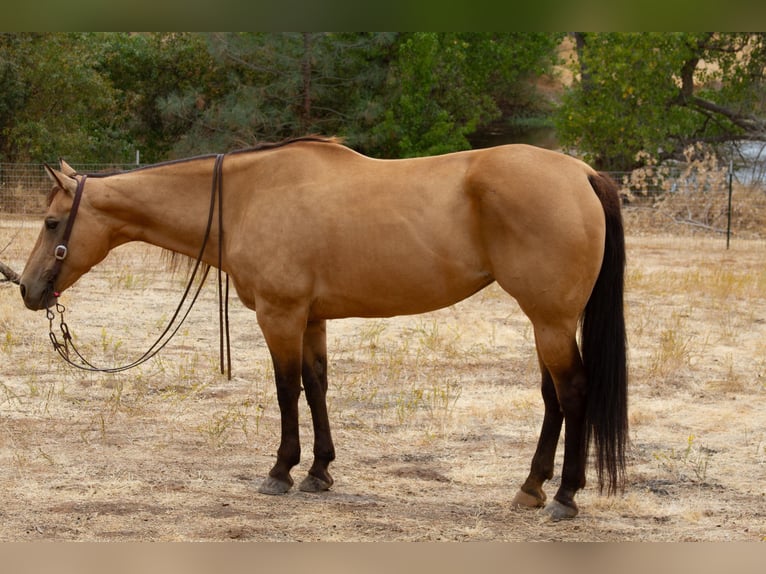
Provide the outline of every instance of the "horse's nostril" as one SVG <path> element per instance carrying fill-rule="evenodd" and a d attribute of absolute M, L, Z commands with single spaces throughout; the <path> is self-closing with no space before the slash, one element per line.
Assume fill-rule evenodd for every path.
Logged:
<path fill-rule="evenodd" d="M 26 295 L 26 289 L 25 285 L 21 284 L 20 285 L 20 290 L 22 298 L 24 298 Z"/>

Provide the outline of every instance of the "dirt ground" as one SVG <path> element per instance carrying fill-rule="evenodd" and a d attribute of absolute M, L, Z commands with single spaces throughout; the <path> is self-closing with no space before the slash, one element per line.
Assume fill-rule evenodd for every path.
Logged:
<path fill-rule="evenodd" d="M 329 323 L 330 377 L 329 407 L 338 457 L 331 467 L 336 483 L 326 494 L 293 492 L 281 497 L 262 496 L 255 491 L 273 462 L 278 441 L 279 419 L 269 357 L 252 313 L 233 300 L 231 314 L 233 381 L 218 374 L 217 294 L 211 281 L 179 334 L 157 358 L 133 370 L 114 375 L 85 373 L 65 365 L 51 349 L 45 313 L 25 310 L 15 285 L 0 284 L 0 497 L 0 541 L 72 540 L 85 541 L 624 541 L 764 541 L 766 533 L 766 241 L 735 238 L 728 252 L 721 236 L 628 235 L 627 305 L 630 352 L 630 448 L 627 492 L 615 497 L 602 497 L 592 483 L 577 496 L 581 511 L 577 519 L 553 524 L 536 511 L 514 510 L 509 503 L 527 472 L 543 413 L 530 325 L 513 301 L 494 285 L 456 306 L 430 314 L 384 320 L 348 319 Z M 184 276 L 168 274 L 156 248 L 135 244 L 121 247 L 62 297 L 75 340 L 94 363 L 111 366 L 132 361 L 159 335 L 181 295 Z M 0 222 L 1 260 L 20 272 L 37 233 L 37 226 Z M 302 407 L 304 460 L 293 474 L 300 481 L 310 465 L 311 435 L 307 408 Z M 554 494 L 558 475 L 547 488 Z"/>

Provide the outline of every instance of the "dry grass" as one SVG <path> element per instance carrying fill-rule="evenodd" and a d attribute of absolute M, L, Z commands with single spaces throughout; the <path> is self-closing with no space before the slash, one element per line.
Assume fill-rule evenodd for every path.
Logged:
<path fill-rule="evenodd" d="M 329 333 L 331 372 L 330 410 L 339 458 L 332 467 L 337 484 L 322 496 L 295 492 L 277 499 L 258 495 L 255 487 L 271 466 L 278 440 L 278 414 L 268 354 L 251 312 L 232 303 L 234 379 L 228 382 L 217 373 L 217 314 L 212 283 L 176 340 L 159 358 L 118 376 L 78 372 L 61 363 L 49 347 L 44 314 L 25 311 L 15 287 L 0 286 L 0 353 L 4 361 L 0 389 L 0 483 L 4 501 L 0 540 L 644 540 L 764 540 L 766 527 L 766 242 L 736 239 L 726 252 L 722 238 L 669 236 L 643 233 L 630 235 L 627 298 L 631 368 L 631 441 L 629 483 L 624 495 L 607 499 L 590 486 L 578 496 L 582 514 L 572 522 L 552 524 L 535 512 L 513 510 L 508 504 L 528 469 L 542 416 L 531 330 L 522 313 L 495 285 L 454 307 L 427 315 L 386 320 L 344 320 L 331 323 Z M 177 302 L 183 277 L 168 277 L 155 249 L 133 244 L 119 249 L 65 295 L 70 325 L 84 350 L 101 363 L 126 362 L 143 351 Z M 2 258 L 20 270 L 36 233 L 24 228 Z M 305 407 L 302 414 L 305 459 L 294 474 L 299 479 L 310 463 L 310 425 Z M 0 243 L 5 244 L 16 229 L 0 227 Z"/>

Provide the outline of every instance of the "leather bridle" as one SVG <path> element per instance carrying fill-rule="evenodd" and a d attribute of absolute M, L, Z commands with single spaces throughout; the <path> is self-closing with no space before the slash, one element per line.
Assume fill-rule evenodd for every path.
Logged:
<path fill-rule="evenodd" d="M 200 281 L 185 311 L 183 309 L 188 298 L 200 267 L 210 235 L 217 197 L 218 217 L 218 273 L 220 362 L 221 374 L 226 373 L 231 380 L 231 361 L 228 308 L 229 278 L 227 273 L 224 288 L 222 267 L 223 257 L 223 164 L 224 154 L 218 154 L 215 161 L 208 218 L 202 244 L 182 297 L 166 328 L 148 350 L 139 358 L 128 364 L 115 367 L 97 367 L 84 358 L 73 342 L 69 328 L 64 319 L 65 308 L 58 300 L 59 292 L 52 292 L 56 300 L 56 308 L 60 317 L 59 329 L 63 338 L 63 342 L 59 341 L 54 329 L 55 314 L 51 309 L 47 309 L 50 330 L 49 335 L 55 351 L 69 364 L 82 370 L 115 373 L 124 371 L 146 362 L 164 348 L 178 331 L 186 319 L 198 297 L 209 271 L 209 266 L 204 267 Z M 54 283 L 69 252 L 69 242 L 85 185 L 88 175 L 83 175 L 78 181 L 71 209 L 61 242 L 54 249 L 55 262 L 51 272 L 49 284 L 52 291 Z M 80 361 L 76 362 L 70 359 L 70 348 Z M 224 339 L 226 350 L 224 357 Z"/>
<path fill-rule="evenodd" d="M 89 175 L 83 175 L 79 181 L 74 195 L 73 202 L 63 235 L 61 243 L 56 246 L 54 250 L 55 263 L 52 269 L 49 281 L 50 288 L 53 292 L 55 281 L 68 254 L 68 245 L 75 219 L 78 212 L 85 182 Z M 53 294 L 57 299 L 61 293 L 54 291 Z"/>

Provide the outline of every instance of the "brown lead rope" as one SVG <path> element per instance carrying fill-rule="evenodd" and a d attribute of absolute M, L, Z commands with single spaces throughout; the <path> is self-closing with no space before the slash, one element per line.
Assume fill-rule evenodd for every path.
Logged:
<path fill-rule="evenodd" d="M 219 272 L 219 327 L 221 339 L 221 373 L 224 373 L 223 348 L 224 332 L 227 346 L 227 367 L 228 379 L 231 380 L 231 365 L 228 306 L 229 278 L 226 274 L 225 299 L 221 288 L 222 276 L 221 268 L 222 258 L 223 221 L 222 212 L 222 167 L 224 154 L 219 154 L 216 158 L 208 219 L 203 241 L 193 269 L 180 301 L 166 328 L 152 345 L 141 357 L 126 365 L 115 367 L 97 367 L 84 358 L 75 345 L 68 326 L 64 319 L 65 306 L 57 302 L 56 309 L 60 317 L 59 329 L 63 338 L 63 342 L 59 341 L 54 329 L 55 314 L 50 308 L 46 311 L 49 322 L 49 336 L 55 351 L 70 365 L 82 370 L 111 373 L 118 373 L 135 367 L 149 360 L 165 347 L 175 335 L 188 316 L 200 293 L 209 272 L 209 267 L 205 268 L 196 290 L 186 310 L 181 317 L 179 322 L 173 329 L 173 325 L 179 316 L 188 297 L 201 264 L 205 249 L 211 232 L 216 195 L 218 195 L 219 217 L 219 251 L 218 256 Z M 55 255 L 57 260 L 51 282 L 51 287 L 67 254 L 69 238 L 87 176 L 83 176 L 79 182 L 62 243 L 55 248 Z M 70 357 L 70 349 L 81 362 L 75 362 Z"/>
<path fill-rule="evenodd" d="M 231 380 L 231 359 L 228 303 L 229 299 L 229 276 L 227 272 L 225 280 L 225 293 L 222 288 L 223 242 L 223 172 L 222 167 L 224 154 L 219 154 L 216 158 L 213 186 L 213 195 L 217 187 L 218 203 L 218 222 L 219 226 L 218 249 L 218 269 L 219 319 L 220 361 L 221 374 L 227 373 L 228 380 Z M 226 347 L 226 361 L 224 361 L 224 338 Z M 223 367 L 226 363 L 226 371 Z"/>

